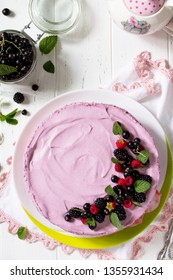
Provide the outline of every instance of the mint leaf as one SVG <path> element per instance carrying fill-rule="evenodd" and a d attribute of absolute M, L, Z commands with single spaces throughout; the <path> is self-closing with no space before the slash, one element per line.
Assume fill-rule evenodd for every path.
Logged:
<path fill-rule="evenodd" d="M 93 217 L 89 218 L 87 218 L 86 223 L 92 226 L 95 226 L 96 224 L 96 223 Z"/>
<path fill-rule="evenodd" d="M 0 76 L 12 74 L 11 73 L 17 72 L 17 68 L 12 66 L 9 66 L 4 64 L 0 64 Z"/>
<path fill-rule="evenodd" d="M 136 206 L 141 207 L 143 206 L 139 203 L 135 201 L 132 201 L 132 203 Z"/>
<path fill-rule="evenodd" d="M 49 60 L 50 61 L 48 61 L 45 63 L 44 63 L 43 67 L 46 72 L 50 73 L 54 73 L 55 72 L 55 68 L 53 63 Z"/>
<path fill-rule="evenodd" d="M 111 159 L 112 163 L 117 164 L 115 163 L 119 163 L 121 162 L 117 159 L 113 157 Z"/>
<path fill-rule="evenodd" d="M 113 125 L 113 130 L 112 130 L 115 135 L 122 135 L 123 134 L 123 130 L 121 126 L 121 124 L 120 126 L 118 122 L 115 122 Z"/>
<path fill-rule="evenodd" d="M 0 121 L 5 121 L 6 117 L 7 116 L 3 115 L 0 111 Z"/>
<path fill-rule="evenodd" d="M 108 195 L 112 196 L 116 196 L 117 198 L 117 194 L 116 194 L 111 186 L 112 185 L 108 185 L 105 189 L 105 191 Z"/>
<path fill-rule="evenodd" d="M 123 227 L 122 226 L 118 217 L 116 213 L 115 212 L 111 212 L 109 218 L 110 216 L 110 221 L 112 224 L 114 226 L 119 229 Z"/>
<path fill-rule="evenodd" d="M 12 125 L 14 125 L 18 124 L 18 120 L 13 118 L 7 117 L 6 118 L 6 122 Z"/>
<path fill-rule="evenodd" d="M 147 150 L 143 150 L 140 152 L 138 152 L 138 154 L 136 158 L 143 164 L 144 164 L 148 161 L 149 157 L 149 151 Z"/>
<path fill-rule="evenodd" d="M 40 41 L 39 46 L 39 50 L 42 52 L 40 53 L 46 54 L 50 53 L 56 45 L 58 40 L 58 37 L 56 36 L 48 36 L 44 38 Z"/>
<path fill-rule="evenodd" d="M 147 191 L 149 188 L 150 190 L 151 185 L 152 184 L 148 182 L 143 180 L 138 180 L 134 182 L 135 191 L 139 193 Z"/>
<path fill-rule="evenodd" d="M 16 109 L 12 111 L 6 115 L 6 118 L 11 117 L 9 118 L 13 118 L 16 114 L 18 110 L 17 107 Z"/>
<path fill-rule="evenodd" d="M 27 234 L 27 228 L 25 227 L 20 227 L 17 232 L 18 238 L 21 239 L 25 239 Z"/>

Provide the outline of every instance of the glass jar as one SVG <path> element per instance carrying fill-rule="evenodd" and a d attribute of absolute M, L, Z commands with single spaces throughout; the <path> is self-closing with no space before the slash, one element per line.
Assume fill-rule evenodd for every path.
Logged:
<path fill-rule="evenodd" d="M 78 0 L 30 0 L 29 7 L 29 11 L 30 17 L 32 21 L 38 28 L 44 32 L 58 34 L 62 34 L 71 30 L 76 24 L 78 20 L 80 13 L 80 1 Z"/>
<path fill-rule="evenodd" d="M 38 36 L 38 39 L 45 33 L 62 34 L 67 32 L 73 29 L 77 22 L 81 11 L 80 6 L 80 1 L 78 0 L 30 0 L 29 5 L 29 12 L 31 20 L 29 24 L 24 27 L 22 31 L 12 30 L 8 30 L 0 31 L 0 36 L 5 33 L 7 37 L 5 41 L 0 39 L 0 59 L 1 69 L 5 65 L 15 67 L 18 73 L 13 73 L 0 76 L 0 82 L 7 83 L 13 83 L 20 82 L 30 74 L 34 68 L 36 64 L 36 49 L 35 44 L 38 40 L 35 40 L 30 36 L 26 33 L 26 29 L 30 29 L 30 24 L 33 23 L 39 30 L 43 31 L 43 34 Z M 30 57 L 30 61 L 27 60 L 28 56 L 24 49 L 28 49 L 23 42 L 27 41 L 30 49 L 30 56 L 32 54 L 32 62 Z M 19 44 L 12 41 L 17 38 L 22 41 Z M 3 49 L 7 48 L 4 53 Z M 10 42 L 9 38 L 11 38 L 11 42 Z"/>

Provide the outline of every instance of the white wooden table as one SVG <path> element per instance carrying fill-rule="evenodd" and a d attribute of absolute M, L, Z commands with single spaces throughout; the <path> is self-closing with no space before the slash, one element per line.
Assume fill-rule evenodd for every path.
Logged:
<path fill-rule="evenodd" d="M 81 18 L 75 30 L 59 37 L 59 44 L 54 52 L 48 55 L 54 62 L 56 66 L 56 71 L 54 75 L 45 72 L 40 70 L 47 57 L 38 54 L 36 70 L 25 80 L 19 84 L 11 85 L 0 85 L 0 93 L 7 98 L 13 108 L 15 106 L 11 96 L 17 91 L 24 92 L 27 96 L 26 104 L 17 106 L 20 109 L 27 109 L 32 114 L 50 99 L 67 91 L 78 89 L 94 89 L 107 84 L 118 73 L 119 69 L 123 67 L 142 51 L 146 50 L 152 53 L 152 59 L 166 58 L 173 67 L 173 49 L 172 40 L 167 34 L 162 31 L 150 36 L 140 37 L 129 34 L 118 29 L 112 21 L 108 12 L 106 0 L 81 0 L 82 10 Z M 52 251 L 46 249 L 39 243 L 29 244 L 8 233 L 6 224 L 0 224 L 0 259 L 78 259 L 82 258 L 77 251 L 70 255 L 66 255 L 60 248 Z M 30 20 L 27 7 L 29 0 L 18 0 L 14 1 L 10 0 L 0 0 L 0 29 L 12 29 L 21 30 Z M 7 154 L 10 154 L 10 143 L 12 143 L 12 139 L 16 140 L 20 132 L 27 122 L 30 117 L 19 116 L 19 124 L 15 127 L 2 123 L 0 124 L 5 134 L 5 143 L 3 147 L 7 147 L 7 150 L 1 150 L 2 158 L 1 160 L 5 159 Z M 156 259 L 157 254 L 163 245 L 156 240 L 152 241 L 142 259 Z M 14 12 L 14 16 L 12 17 L 2 15 L 1 10 L 6 7 Z M 39 90 L 35 93 L 31 90 L 31 85 L 35 83 L 39 85 Z M 92 255 L 89 259 L 97 259 L 96 255 Z M 8 112 L 10 107 L 7 107 Z"/>

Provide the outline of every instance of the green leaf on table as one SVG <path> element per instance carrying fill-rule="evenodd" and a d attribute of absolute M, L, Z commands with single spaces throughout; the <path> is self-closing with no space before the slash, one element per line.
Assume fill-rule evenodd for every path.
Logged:
<path fill-rule="evenodd" d="M 17 68 L 15 67 L 3 64 L 0 64 L 0 76 L 8 75 L 12 73 L 17 72 Z"/>
<path fill-rule="evenodd" d="M 18 238 L 21 239 L 25 239 L 27 234 L 27 228 L 25 227 L 19 227 L 18 231 L 17 232 Z"/>
<path fill-rule="evenodd" d="M 17 107 L 16 109 L 12 111 L 6 115 L 6 118 L 11 117 L 9 118 L 13 118 L 16 114 L 18 110 Z"/>
<path fill-rule="evenodd" d="M 152 184 L 148 182 L 143 180 L 138 180 L 134 182 L 134 187 L 136 192 L 139 193 L 147 191 L 149 188 L 150 190 L 151 185 Z"/>
<path fill-rule="evenodd" d="M 0 121 L 5 121 L 6 120 L 6 116 L 4 115 L 0 112 Z"/>
<path fill-rule="evenodd" d="M 143 164 L 144 164 L 148 161 L 149 157 L 149 151 L 147 150 L 143 150 L 140 152 L 138 152 L 138 154 L 136 158 Z"/>
<path fill-rule="evenodd" d="M 58 40 L 58 36 L 52 35 L 54 36 L 48 36 L 42 39 L 39 44 L 39 50 L 42 52 L 40 53 L 46 54 L 50 53 L 56 45 Z"/>
<path fill-rule="evenodd" d="M 45 62 L 43 66 L 44 70 L 49 73 L 54 73 L 55 72 L 55 68 L 53 63 L 49 60 L 50 61 Z"/>
<path fill-rule="evenodd" d="M 13 125 L 17 125 L 18 124 L 18 120 L 13 118 L 7 117 L 6 118 L 6 122 L 9 124 Z"/>
<path fill-rule="evenodd" d="M 112 130 L 115 135 L 122 135 L 123 134 L 123 130 L 121 126 L 118 122 L 115 122 L 113 125 L 113 129 Z"/>
<path fill-rule="evenodd" d="M 117 197 L 117 195 L 111 186 L 112 185 L 108 185 L 105 189 L 105 191 L 108 195 Z"/>
<path fill-rule="evenodd" d="M 110 217 L 110 221 L 112 224 L 114 226 L 119 229 L 123 228 L 122 227 L 122 226 L 119 219 L 117 214 L 115 212 L 111 212 L 109 216 Z"/>

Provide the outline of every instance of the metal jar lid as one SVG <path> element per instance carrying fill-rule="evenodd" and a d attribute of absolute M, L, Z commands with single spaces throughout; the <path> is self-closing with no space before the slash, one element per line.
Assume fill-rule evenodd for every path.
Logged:
<path fill-rule="evenodd" d="M 78 20 L 80 12 L 80 4 L 79 0 L 30 0 L 29 7 L 29 11 L 30 17 L 32 21 L 37 27 L 38 28 L 44 32 L 50 33 L 59 34 L 65 33 L 71 30 L 76 24 Z"/>

